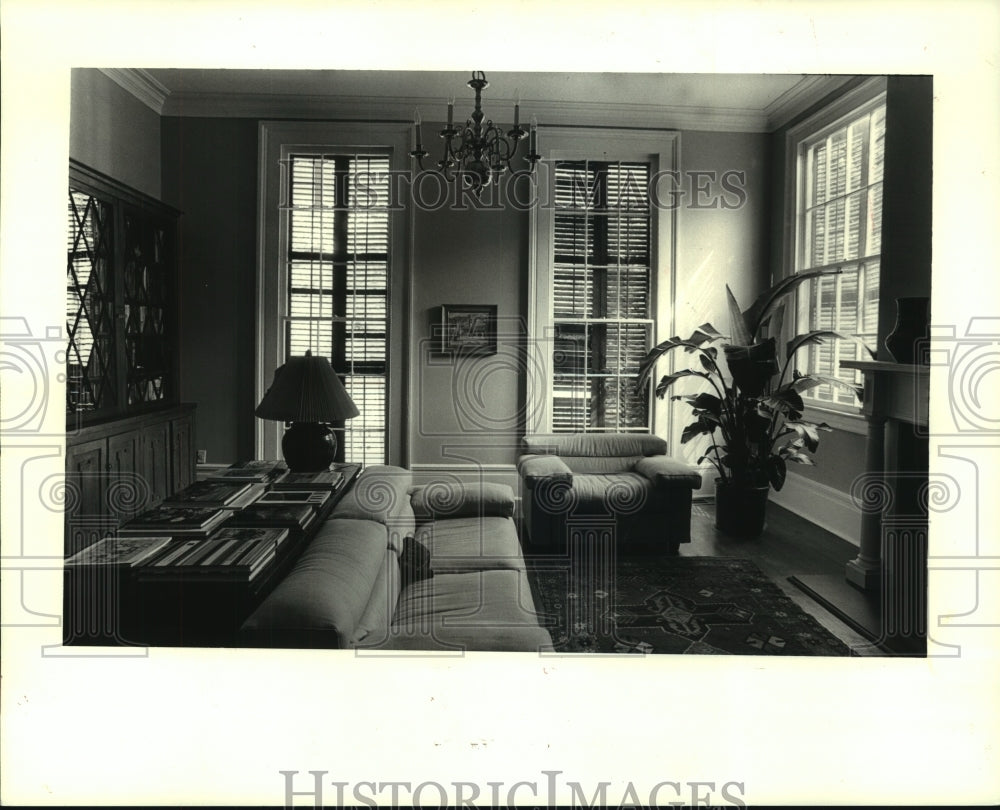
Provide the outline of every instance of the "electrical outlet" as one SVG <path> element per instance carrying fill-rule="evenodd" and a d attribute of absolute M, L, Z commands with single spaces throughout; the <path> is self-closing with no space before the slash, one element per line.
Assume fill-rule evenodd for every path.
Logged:
<path fill-rule="evenodd" d="M 202 464 L 207 463 L 207 449 L 198 449 L 196 452 L 196 459 L 197 463 Z"/>

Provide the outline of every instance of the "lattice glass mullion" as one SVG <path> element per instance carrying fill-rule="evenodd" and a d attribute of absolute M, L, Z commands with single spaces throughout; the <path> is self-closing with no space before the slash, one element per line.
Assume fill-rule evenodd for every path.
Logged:
<path fill-rule="evenodd" d="M 68 202 L 68 237 L 66 310 L 68 343 L 67 350 L 67 410 L 71 413 L 91 411 L 115 405 L 116 383 L 114 324 L 114 293 L 111 272 L 113 249 L 113 205 L 81 191 L 70 190 Z"/>

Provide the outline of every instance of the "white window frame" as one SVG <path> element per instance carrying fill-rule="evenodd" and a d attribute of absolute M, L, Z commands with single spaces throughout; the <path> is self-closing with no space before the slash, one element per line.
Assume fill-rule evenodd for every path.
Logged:
<path fill-rule="evenodd" d="M 865 81 L 841 96 L 810 117 L 788 129 L 785 139 L 785 172 L 784 251 L 783 272 L 786 277 L 800 271 L 803 252 L 800 237 L 802 226 L 800 213 L 805 195 L 806 178 L 800 168 L 805 159 L 804 152 L 807 144 L 885 101 L 887 81 L 885 76 L 876 76 Z M 817 421 L 824 421 L 832 427 L 863 435 L 867 432 L 860 403 L 853 406 L 836 403 L 818 403 L 806 399 L 805 417 Z M 792 296 L 793 317 L 785 319 L 785 337 L 790 339 L 800 324 L 809 281 Z"/>
<path fill-rule="evenodd" d="M 298 151 L 359 152 L 388 151 L 391 171 L 396 179 L 409 172 L 410 124 L 386 124 L 264 121 L 259 124 L 259 169 L 257 283 L 257 317 L 255 385 L 255 406 L 262 398 L 273 378 L 274 371 L 283 360 L 285 314 L 287 310 L 287 267 L 283 259 L 280 208 L 286 202 L 287 180 L 282 169 L 288 157 Z M 386 431 L 386 463 L 405 466 L 408 429 L 404 400 L 405 382 L 407 378 L 405 342 L 409 329 L 409 287 L 410 221 L 412 214 L 406 195 L 409 186 L 398 182 L 399 206 L 390 213 L 389 274 L 387 296 L 390 328 L 386 361 L 387 398 Z M 255 452 L 258 459 L 279 458 L 283 424 L 274 421 L 255 419 Z"/>
<path fill-rule="evenodd" d="M 531 207 L 529 234 L 529 260 L 527 414 L 525 429 L 527 433 L 548 433 L 552 430 L 553 358 L 554 343 L 552 278 L 551 265 L 554 219 L 551 203 L 555 191 L 549 187 L 555 173 L 540 165 L 538 169 L 538 204 Z M 538 135 L 543 161 L 552 166 L 559 160 L 576 160 L 648 162 L 653 177 L 676 170 L 679 165 L 680 137 L 678 131 L 552 128 L 539 128 Z M 676 233 L 676 206 L 654 205 L 651 210 L 650 293 L 653 345 L 672 336 L 674 328 Z M 650 432 L 670 439 L 670 403 L 658 399 L 650 393 Z M 665 204 L 674 199 L 669 193 L 660 193 Z M 661 190 L 674 187 L 661 182 Z"/>

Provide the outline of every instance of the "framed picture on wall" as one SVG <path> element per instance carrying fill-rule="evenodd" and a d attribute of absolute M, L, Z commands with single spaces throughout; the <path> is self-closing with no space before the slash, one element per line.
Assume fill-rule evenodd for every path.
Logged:
<path fill-rule="evenodd" d="M 497 353 L 497 305 L 441 305 L 440 310 L 439 328 L 441 352 L 474 355 L 491 355 Z"/>

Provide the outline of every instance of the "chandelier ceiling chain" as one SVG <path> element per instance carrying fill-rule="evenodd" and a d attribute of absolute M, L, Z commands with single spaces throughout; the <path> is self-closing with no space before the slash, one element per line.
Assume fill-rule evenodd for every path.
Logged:
<path fill-rule="evenodd" d="M 505 171 L 515 171 L 511 164 L 516 155 L 520 141 L 529 135 L 528 153 L 523 159 L 529 163 L 529 171 L 534 171 L 535 165 L 541 156 L 537 153 L 537 122 L 533 115 L 529 132 L 519 125 L 519 98 L 515 100 L 513 127 L 505 133 L 482 111 L 482 92 L 490 85 L 482 71 L 475 71 L 467 84 L 475 93 L 475 107 L 462 129 L 454 127 L 454 98 L 448 99 L 447 126 L 440 131 L 440 137 L 445 141 L 443 158 L 436 163 L 440 172 L 449 182 L 459 178 L 479 196 L 486 187 L 497 181 Z M 430 154 L 422 146 L 420 110 L 414 110 L 415 148 L 408 154 L 416 159 L 421 171 L 426 171 L 422 161 Z"/>

